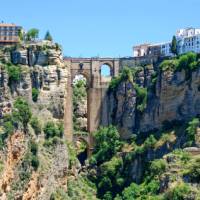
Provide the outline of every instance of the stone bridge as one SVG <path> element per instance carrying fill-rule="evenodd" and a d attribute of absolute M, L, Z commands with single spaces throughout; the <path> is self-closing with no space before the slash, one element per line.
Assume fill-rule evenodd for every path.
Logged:
<path fill-rule="evenodd" d="M 107 96 L 106 93 L 110 82 L 112 77 L 119 75 L 119 59 L 111 58 L 65 58 L 66 65 L 70 69 L 70 73 L 68 77 L 68 83 L 67 87 L 68 93 L 66 101 L 65 112 L 65 129 L 67 138 L 72 141 L 73 139 L 73 122 L 72 118 L 73 114 L 73 108 L 72 97 L 73 87 L 72 83 L 76 75 L 83 75 L 87 80 L 87 94 L 88 92 L 87 99 L 87 130 L 89 133 L 89 139 L 86 139 L 87 141 L 89 140 L 89 145 L 90 150 L 93 146 L 93 140 L 90 134 L 95 131 L 100 125 L 105 126 L 109 124 L 109 119 L 107 109 L 108 105 L 106 100 Z M 108 77 L 101 75 L 101 69 L 102 65 L 107 65 L 110 69 L 110 76 Z"/>

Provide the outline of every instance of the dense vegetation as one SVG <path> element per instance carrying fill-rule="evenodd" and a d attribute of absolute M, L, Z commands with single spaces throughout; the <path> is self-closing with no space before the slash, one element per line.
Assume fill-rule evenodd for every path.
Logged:
<path fill-rule="evenodd" d="M 178 71 L 185 70 L 186 76 L 186 80 L 191 78 L 191 72 L 196 69 L 200 67 L 200 61 L 199 57 L 196 53 L 190 52 L 189 53 L 175 57 L 175 58 L 167 60 L 164 60 L 160 65 L 161 72 L 162 71 L 170 70 L 173 71 Z"/>
<path fill-rule="evenodd" d="M 90 159 L 90 165 L 88 179 L 96 184 L 97 192 L 97 197 L 101 199 L 109 200 L 113 199 L 117 200 L 148 199 L 158 199 L 162 200 L 175 199 L 181 200 L 186 198 L 188 195 L 197 197 L 199 195 L 198 190 L 194 190 L 189 182 L 199 182 L 199 158 L 193 160 L 189 154 L 181 150 L 173 151 L 173 147 L 177 140 L 184 137 L 183 144 L 178 148 L 191 145 L 195 143 L 196 130 L 199 126 L 199 118 L 195 118 L 181 126 L 179 123 L 174 123 L 167 127 L 164 123 L 163 131 L 159 131 L 147 137 L 144 137 L 142 144 L 141 139 L 142 135 L 139 135 L 140 139 L 136 137 L 128 141 L 121 140 L 118 132 L 115 127 L 111 126 L 104 128 L 100 128 L 94 135 L 96 143 L 92 157 Z M 140 158 L 142 163 L 138 167 L 143 175 L 142 175 L 140 180 L 136 181 L 130 177 L 131 170 L 131 166 L 135 161 L 139 162 Z M 166 151 L 171 152 L 165 159 L 161 156 L 156 159 L 146 159 L 149 152 L 155 155 L 166 145 L 171 147 Z M 162 184 L 163 178 L 170 174 L 170 180 L 171 184 L 178 184 L 178 186 L 169 188 L 162 192 Z M 181 166 L 183 169 L 178 170 L 176 176 L 178 177 L 175 179 L 169 169 L 175 162 L 177 166 Z M 183 176 L 188 176 L 191 180 L 188 182 L 184 182 Z M 173 157 L 175 161 L 168 161 Z M 181 184 L 178 183 L 179 180 Z"/>

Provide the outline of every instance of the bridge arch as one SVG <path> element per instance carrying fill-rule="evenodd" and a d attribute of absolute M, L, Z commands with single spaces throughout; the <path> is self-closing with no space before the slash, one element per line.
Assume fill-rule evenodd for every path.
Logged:
<path fill-rule="evenodd" d="M 77 152 L 77 157 L 81 164 L 81 165 L 85 165 L 85 162 L 88 157 L 89 157 L 90 153 L 90 149 L 88 136 L 75 136 L 74 139 L 75 146 L 77 150 L 78 154 Z"/>
<path fill-rule="evenodd" d="M 93 145 L 93 140 L 92 133 L 97 130 L 100 125 L 107 126 L 111 121 L 108 115 L 108 103 L 107 90 L 112 77 L 119 75 L 119 59 L 111 58 L 65 58 L 66 65 L 70 68 L 70 73 L 68 79 L 68 83 L 67 90 L 69 95 L 67 95 L 67 102 L 72 101 L 72 93 L 73 89 L 72 86 L 72 82 L 76 75 L 80 74 L 87 78 L 88 86 L 88 121 L 89 143 L 89 148 L 92 149 Z M 73 139 L 72 108 L 72 104 L 68 103 L 66 107 L 65 126 L 66 133 L 67 137 Z M 110 77 L 103 77 L 101 74 L 101 68 L 104 64 L 110 67 Z"/>
<path fill-rule="evenodd" d="M 113 67 L 111 66 L 109 65 L 111 64 L 105 63 L 101 65 L 100 68 L 100 75 L 106 77 L 112 76 L 113 71 Z"/>

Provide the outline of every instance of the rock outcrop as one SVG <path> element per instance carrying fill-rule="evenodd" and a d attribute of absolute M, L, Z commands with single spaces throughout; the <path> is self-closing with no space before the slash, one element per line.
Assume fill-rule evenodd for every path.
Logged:
<path fill-rule="evenodd" d="M 11 113 L 13 109 L 13 105 L 17 97 L 22 97 L 27 101 L 32 112 L 33 117 L 37 117 L 42 127 L 49 121 L 56 123 L 63 123 L 67 91 L 67 83 L 68 69 L 62 57 L 62 52 L 58 45 L 48 41 L 42 41 L 28 44 L 26 43 L 14 48 L 7 48 L 0 50 L 0 118 L 1 122 L 0 127 L 2 133 L 2 121 L 6 115 Z M 34 134 L 34 131 L 29 124 L 29 131 L 25 134 L 22 129 L 21 133 L 15 132 L 12 136 L 8 136 L 3 145 L 3 149 L 0 148 L 0 161 L 3 167 L 0 183 L 0 199 L 22 199 L 26 200 L 31 199 L 50 199 L 51 194 L 55 192 L 59 188 L 66 190 L 68 166 L 69 164 L 69 158 L 67 146 L 61 138 L 54 141 L 53 145 L 45 145 L 45 137 L 43 133 L 38 136 Z M 38 170 L 33 170 L 33 167 L 29 166 L 31 161 L 30 144 L 32 140 L 36 141 L 38 148 L 38 159 L 40 164 Z M 35 90 L 37 97 L 33 99 L 34 91 Z M 12 76 L 14 70 L 14 79 Z M 9 66 L 11 70 L 9 72 Z"/>
<path fill-rule="evenodd" d="M 68 70 L 65 65 L 62 57 L 62 53 L 58 46 L 52 43 L 47 41 L 43 41 L 43 42 L 27 44 L 22 45 L 16 49 L 10 50 L 10 54 L 4 54 L 3 60 L 7 62 L 11 62 L 16 65 L 20 66 L 20 79 L 9 86 L 8 84 L 9 80 L 8 74 L 4 66 L 4 64 L 0 64 L 1 69 L 0 74 L 1 91 L 0 96 L 0 107 L 1 105 L 0 115 L 2 115 L 6 112 L 9 112 L 12 101 L 15 97 L 20 96 L 25 97 L 32 106 L 34 114 L 41 115 L 41 119 L 47 119 L 52 117 L 56 119 L 63 119 L 64 113 L 64 105 L 65 101 Z M 37 89 L 39 93 L 37 102 L 32 102 L 32 90 L 33 88 Z"/>
<path fill-rule="evenodd" d="M 114 92 L 111 92 L 109 100 L 110 102 L 109 106 L 111 121 L 118 126 L 120 131 L 125 138 L 130 137 L 132 133 L 143 132 L 147 132 L 151 130 L 158 129 L 162 127 L 164 123 L 168 122 L 179 121 L 186 121 L 200 114 L 200 78 L 199 80 L 200 72 L 200 68 L 195 69 L 197 70 L 192 71 L 191 78 L 187 80 L 185 70 L 179 71 L 172 71 L 168 70 L 163 72 L 155 68 L 148 66 L 148 68 L 144 67 L 142 71 L 136 75 L 135 83 L 136 83 L 143 88 L 147 88 L 147 101 L 146 108 L 142 112 L 137 109 L 137 99 L 136 101 L 137 94 L 132 82 L 128 81 L 122 81 Z M 157 81 L 153 84 L 151 81 L 151 76 L 157 72 Z"/>

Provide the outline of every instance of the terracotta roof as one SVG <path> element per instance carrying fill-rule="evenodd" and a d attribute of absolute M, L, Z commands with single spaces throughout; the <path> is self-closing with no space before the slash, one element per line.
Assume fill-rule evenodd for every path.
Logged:
<path fill-rule="evenodd" d="M 0 23 L 0 27 L 16 27 L 18 25 L 12 24 Z"/>

